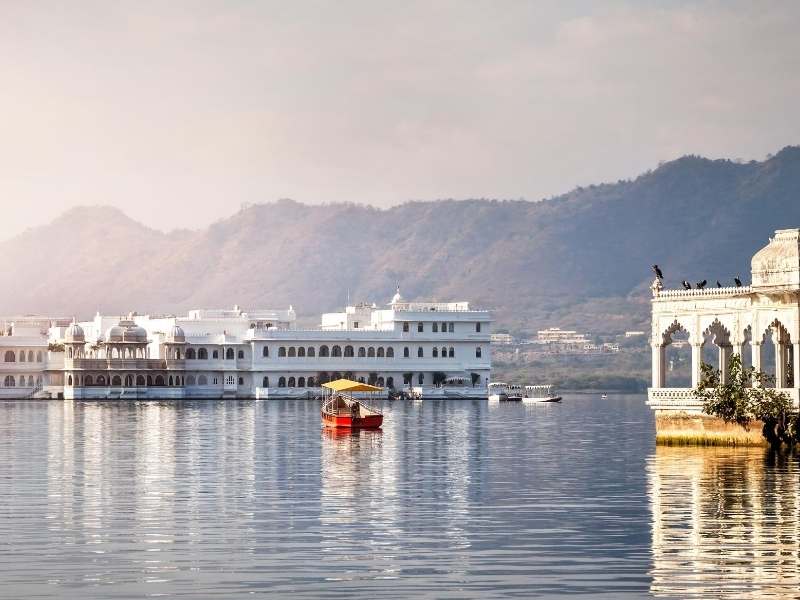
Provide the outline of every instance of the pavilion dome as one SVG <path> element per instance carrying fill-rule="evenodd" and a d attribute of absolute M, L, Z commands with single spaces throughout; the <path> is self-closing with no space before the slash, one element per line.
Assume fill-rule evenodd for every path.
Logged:
<path fill-rule="evenodd" d="M 400 289 L 399 284 L 396 289 L 396 292 L 392 298 L 390 304 L 397 304 L 403 302 L 403 298 L 401 294 L 400 293 Z"/>
<path fill-rule="evenodd" d="M 185 334 L 184 330 L 179 326 L 176 323 L 172 328 L 168 336 L 168 341 L 179 343 L 182 343 L 186 341 Z"/>
<path fill-rule="evenodd" d="M 768 244 L 753 256 L 751 263 L 752 287 L 764 289 L 800 289 L 800 229 L 785 229 L 776 231 L 774 237 L 770 239 Z"/>
<path fill-rule="evenodd" d="M 125 328 L 123 335 L 123 340 L 126 342 L 147 342 L 147 333 L 145 329 L 135 324 L 131 324 Z"/>
<path fill-rule="evenodd" d="M 67 329 L 65 335 L 65 342 L 85 342 L 85 335 L 83 330 L 81 326 L 76 323 L 75 319 Z"/>
<path fill-rule="evenodd" d="M 106 341 L 111 343 L 116 342 L 123 342 L 124 328 L 119 325 L 115 325 L 108 329 L 105 337 Z"/>

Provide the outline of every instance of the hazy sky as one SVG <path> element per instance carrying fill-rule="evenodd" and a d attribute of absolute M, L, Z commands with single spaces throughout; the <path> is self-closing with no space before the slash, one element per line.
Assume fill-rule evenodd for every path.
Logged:
<path fill-rule="evenodd" d="M 800 142 L 800 2 L 670 2 L 470 1 L 188 2 L 50 2 L 0 1 L 0 239 L 46 221 L 77 204 L 111 204 L 157 228 L 200 227 L 236 211 L 241 204 L 290 197 L 307 203 L 349 201 L 386 206 L 412 199 L 487 197 L 540 199 L 583 184 L 626 178 L 684 153 L 751 159 Z"/>

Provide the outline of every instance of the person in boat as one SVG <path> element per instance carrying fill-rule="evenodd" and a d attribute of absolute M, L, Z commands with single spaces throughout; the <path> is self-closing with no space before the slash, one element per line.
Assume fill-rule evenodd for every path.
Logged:
<path fill-rule="evenodd" d="M 351 404 L 351 419 L 355 419 L 359 417 L 359 411 L 360 407 L 358 402 L 354 400 Z"/>

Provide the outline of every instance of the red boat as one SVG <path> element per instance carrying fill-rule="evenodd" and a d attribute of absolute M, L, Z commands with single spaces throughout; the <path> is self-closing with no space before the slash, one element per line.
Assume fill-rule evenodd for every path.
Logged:
<path fill-rule="evenodd" d="M 323 385 L 322 387 L 330 391 L 325 393 L 321 412 L 322 422 L 326 427 L 349 428 L 380 428 L 383 420 L 383 414 L 367 405 L 361 399 L 351 395 L 355 393 L 369 393 L 374 394 L 382 392 L 383 388 L 345 379 L 340 379 Z"/>

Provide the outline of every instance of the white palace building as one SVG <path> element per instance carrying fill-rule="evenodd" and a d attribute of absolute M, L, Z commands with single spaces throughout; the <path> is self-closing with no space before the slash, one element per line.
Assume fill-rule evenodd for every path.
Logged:
<path fill-rule="evenodd" d="M 323 314 L 318 329 L 297 329 L 295 310 L 210 310 L 190 310 L 186 316 L 157 316 L 130 314 L 123 318 L 98 315 L 86 322 L 29 318 L 7 319 L 0 343 L 0 397 L 33 397 L 78 399 L 137 398 L 242 398 L 305 397 L 318 393 L 321 384 L 344 376 L 396 390 L 414 391 L 424 396 L 485 397 L 491 366 L 490 330 L 491 318 L 489 311 L 471 309 L 468 302 L 407 302 L 398 291 L 386 308 L 368 304 L 348 305 L 343 312 Z"/>
<path fill-rule="evenodd" d="M 652 383 L 648 393 L 648 404 L 655 410 L 658 435 L 667 434 L 671 427 L 695 430 L 710 430 L 711 418 L 700 419 L 703 404 L 693 396 L 692 389 L 700 382 L 702 362 L 712 363 L 720 370 L 724 382 L 728 361 L 732 353 L 741 355 L 744 364 L 767 372 L 775 378 L 774 385 L 788 395 L 796 407 L 800 398 L 800 279 L 800 229 L 777 230 L 767 245 L 753 256 L 751 263 L 751 285 L 683 290 L 664 290 L 658 278 L 652 284 Z M 688 335 L 688 345 L 691 349 L 690 378 L 683 386 L 670 386 L 667 381 L 671 363 L 666 357 L 675 334 Z M 688 417 L 676 425 L 675 417 Z"/>

